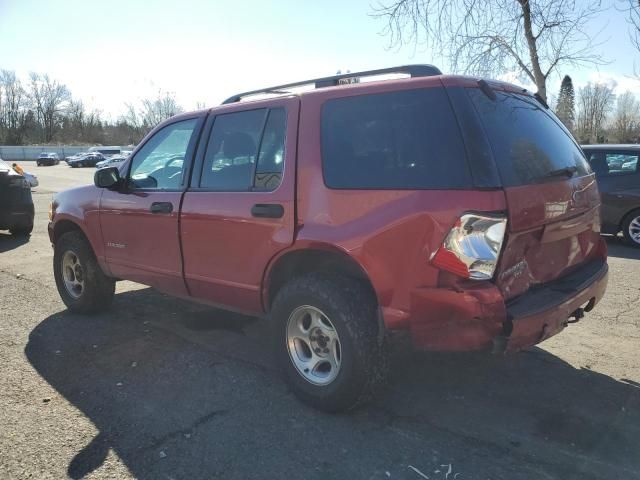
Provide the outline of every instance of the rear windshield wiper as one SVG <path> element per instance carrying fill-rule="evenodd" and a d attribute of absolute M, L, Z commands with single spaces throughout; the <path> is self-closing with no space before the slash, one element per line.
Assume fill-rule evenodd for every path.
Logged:
<path fill-rule="evenodd" d="M 539 178 L 539 180 L 549 179 L 550 178 L 561 177 L 572 178 L 577 171 L 577 166 L 569 166 L 547 172 L 546 174 Z"/>

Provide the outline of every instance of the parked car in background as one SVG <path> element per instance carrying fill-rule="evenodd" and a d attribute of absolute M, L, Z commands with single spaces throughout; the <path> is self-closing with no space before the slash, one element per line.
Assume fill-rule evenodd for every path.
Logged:
<path fill-rule="evenodd" d="M 117 146 L 96 146 L 94 147 L 90 147 L 88 151 L 90 153 L 99 153 L 103 155 L 108 158 L 112 156 L 121 154 L 121 147 Z"/>
<path fill-rule="evenodd" d="M 68 165 L 73 168 L 80 167 L 95 167 L 98 162 L 105 160 L 105 156 L 97 152 L 90 152 L 78 157 L 78 158 L 68 161 Z"/>
<path fill-rule="evenodd" d="M 111 157 L 96 163 L 96 168 L 103 168 L 109 166 L 115 166 L 120 164 L 125 161 L 127 157 L 122 155 L 115 155 Z"/>
<path fill-rule="evenodd" d="M 31 186 L 24 176 L 15 171 L 7 162 L 0 160 L 0 230 L 8 230 L 14 235 L 29 235 L 33 229 L 34 215 L 34 207 L 31 192 Z"/>
<path fill-rule="evenodd" d="M 59 164 L 59 157 L 57 153 L 46 153 L 42 152 L 36 161 L 37 166 L 51 166 Z"/>
<path fill-rule="evenodd" d="M 90 152 L 80 152 L 73 155 L 65 157 L 64 161 L 65 161 L 68 165 L 69 161 L 75 160 L 80 157 L 85 155 Z"/>
<path fill-rule="evenodd" d="M 592 168 L 596 175 L 602 200 L 601 214 L 602 218 L 602 232 L 615 235 L 621 231 L 629 244 L 640 248 L 640 172 L 638 168 L 638 158 L 640 154 L 640 145 L 635 144 L 627 145 L 601 144 L 597 145 L 583 145 L 582 148 Z"/>
<path fill-rule="evenodd" d="M 606 241 L 599 234 L 600 199 L 596 180 L 577 143 L 543 102 L 517 85 L 443 74 L 431 65 L 415 65 L 315 79 L 234 95 L 222 107 L 176 115 L 151 131 L 122 166 L 97 169 L 92 184 L 54 195 L 48 229 L 54 249 L 54 275 L 60 296 L 70 310 L 85 313 L 101 311 L 112 302 L 116 278 L 142 282 L 169 294 L 269 318 L 276 357 L 293 392 L 304 401 L 325 411 L 348 410 L 368 400 L 385 377 L 387 331 L 408 331 L 416 347 L 427 350 L 512 352 L 530 347 L 562 331 L 572 319 L 579 320 L 599 302 L 606 289 L 608 274 Z M 404 72 L 412 78 L 339 85 L 344 78 L 378 76 Z M 298 94 L 288 92 L 300 86 L 316 87 Z M 265 99 L 259 95 L 275 92 L 281 95 Z"/>

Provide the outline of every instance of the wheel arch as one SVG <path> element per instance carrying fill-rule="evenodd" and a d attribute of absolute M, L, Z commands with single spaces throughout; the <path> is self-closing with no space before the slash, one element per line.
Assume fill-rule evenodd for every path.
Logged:
<path fill-rule="evenodd" d="M 379 300 L 376 290 L 365 267 L 345 251 L 333 245 L 315 243 L 299 247 L 285 252 L 273 259 L 264 274 L 262 292 L 263 307 L 265 311 L 269 311 L 276 295 L 288 279 L 311 272 L 323 272 L 339 274 L 362 281 L 374 296 L 378 305 Z"/>
<path fill-rule="evenodd" d="M 60 237 L 66 233 L 74 231 L 80 232 L 91 247 L 91 244 L 86 233 L 80 225 L 72 220 L 64 218 L 58 221 L 54 224 L 53 229 L 53 236 L 51 240 L 55 244 Z"/>

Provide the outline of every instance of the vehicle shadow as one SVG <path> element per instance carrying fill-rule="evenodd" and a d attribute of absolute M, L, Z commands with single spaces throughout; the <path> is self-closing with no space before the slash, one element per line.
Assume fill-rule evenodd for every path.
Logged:
<path fill-rule="evenodd" d="M 21 236 L 23 235 L 16 236 L 6 233 L 0 232 L 0 253 L 4 253 L 19 247 L 29 242 L 31 236 Z"/>
<path fill-rule="evenodd" d="M 449 473 L 461 473 L 463 478 L 635 478 L 640 472 L 640 389 L 635 381 L 619 381 L 584 367 L 577 368 L 539 348 L 502 358 L 473 354 L 428 354 L 412 352 L 403 337 L 392 339 L 390 384 L 373 404 L 348 415 L 326 415 L 305 407 L 287 390 L 272 362 L 266 322 L 172 299 L 149 289 L 118 293 L 112 311 L 92 317 L 59 312 L 43 320 L 31 333 L 24 353 L 38 373 L 97 427 L 99 433 L 69 461 L 67 475 L 77 480 L 100 468 L 112 449 L 137 479 L 176 478 L 420 478 L 407 465 L 414 465 L 433 479 L 453 478 L 442 465 L 449 464 Z"/>
<path fill-rule="evenodd" d="M 608 248 L 608 255 L 612 257 L 624 258 L 629 259 L 640 260 L 640 248 L 636 248 L 629 245 L 624 242 L 623 238 L 615 236 L 603 236 L 606 240 Z"/>

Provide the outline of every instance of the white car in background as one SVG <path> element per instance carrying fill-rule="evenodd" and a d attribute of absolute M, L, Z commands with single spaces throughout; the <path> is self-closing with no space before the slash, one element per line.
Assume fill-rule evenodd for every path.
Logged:
<path fill-rule="evenodd" d="M 96 168 L 100 169 L 109 166 L 115 166 L 119 165 L 126 160 L 127 156 L 120 155 L 116 155 L 96 163 Z"/>

